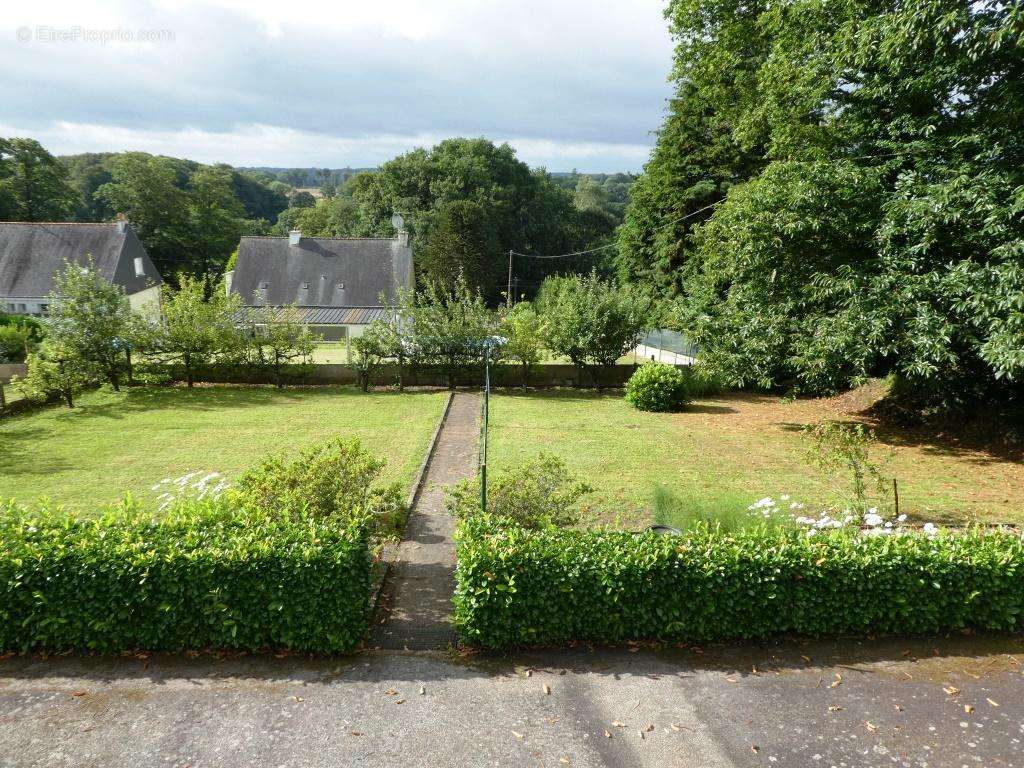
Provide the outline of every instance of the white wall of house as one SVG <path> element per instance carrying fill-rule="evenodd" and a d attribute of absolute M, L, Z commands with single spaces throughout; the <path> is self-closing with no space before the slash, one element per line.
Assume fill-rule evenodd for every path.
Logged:
<path fill-rule="evenodd" d="M 10 314 L 41 316 L 47 315 L 52 304 L 52 300 L 47 297 L 0 297 L 0 311 Z"/>
<path fill-rule="evenodd" d="M 130 306 L 132 310 L 152 320 L 159 320 L 161 309 L 161 286 L 155 285 L 128 296 Z"/>
<path fill-rule="evenodd" d="M 27 315 L 41 317 L 49 315 L 55 301 L 50 297 L 0 297 L 0 311 L 10 314 Z M 152 286 L 139 292 L 128 296 L 130 308 L 135 311 L 152 319 L 158 319 L 160 315 L 161 303 L 161 286 Z"/>

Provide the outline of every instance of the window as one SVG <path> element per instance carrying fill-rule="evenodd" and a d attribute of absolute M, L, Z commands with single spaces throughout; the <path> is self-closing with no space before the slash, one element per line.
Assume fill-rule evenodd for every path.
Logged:
<path fill-rule="evenodd" d="M 16 312 L 17 311 L 24 313 L 27 312 L 27 304 L 25 303 L 18 303 Z"/>
<path fill-rule="evenodd" d="M 134 269 L 136 277 L 145 277 L 145 272 L 143 264 L 143 257 L 135 257 L 134 260 Z"/>
<path fill-rule="evenodd" d="M 302 289 L 305 290 L 309 290 L 310 288 L 310 282 L 306 281 L 302 282 Z"/>

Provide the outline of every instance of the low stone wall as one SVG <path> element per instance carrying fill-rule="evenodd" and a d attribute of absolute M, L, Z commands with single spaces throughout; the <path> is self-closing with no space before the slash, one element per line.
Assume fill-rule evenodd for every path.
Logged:
<path fill-rule="evenodd" d="M 14 376 L 24 377 L 27 372 L 27 366 L 23 363 L 4 363 L 0 365 L 0 382 L 7 383 Z"/>

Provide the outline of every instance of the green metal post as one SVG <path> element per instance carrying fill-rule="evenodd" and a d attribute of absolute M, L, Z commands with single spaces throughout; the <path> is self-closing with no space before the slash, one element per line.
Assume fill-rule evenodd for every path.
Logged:
<path fill-rule="evenodd" d="M 485 385 L 483 415 L 482 455 L 481 470 L 481 503 L 482 511 L 486 513 L 487 509 L 487 472 L 488 448 L 489 402 L 490 385 L 489 378 L 489 346 L 485 346 Z"/>

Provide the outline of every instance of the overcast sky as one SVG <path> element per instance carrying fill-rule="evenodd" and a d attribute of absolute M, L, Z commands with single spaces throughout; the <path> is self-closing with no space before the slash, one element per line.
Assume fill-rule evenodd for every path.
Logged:
<path fill-rule="evenodd" d="M 294 166 L 373 166 L 401 152 L 452 136 L 482 136 L 511 143 L 525 162 L 551 170 L 636 171 L 645 163 L 668 98 L 671 43 L 662 14 L 663 0 L 287 0 L 115 0 L 95 1 L 5 0 L 0 23 L 0 135 L 35 137 L 54 153 L 137 150 L 239 165 Z M 156 37 L 142 42 L 140 32 Z"/>

